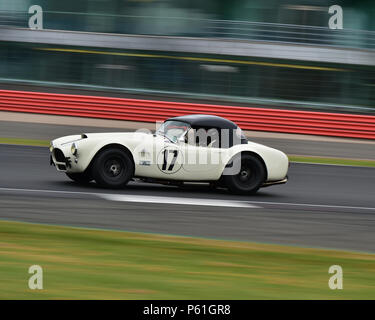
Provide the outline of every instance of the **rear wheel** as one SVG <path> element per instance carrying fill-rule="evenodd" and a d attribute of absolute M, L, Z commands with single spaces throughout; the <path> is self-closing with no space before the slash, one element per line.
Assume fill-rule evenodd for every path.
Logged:
<path fill-rule="evenodd" d="M 87 184 L 94 179 L 92 177 L 88 172 L 84 171 L 86 172 L 80 173 L 66 173 L 67 176 L 72 180 L 80 184 Z"/>
<path fill-rule="evenodd" d="M 241 164 L 240 169 L 238 173 L 233 175 L 223 175 L 223 181 L 230 191 L 234 193 L 241 194 L 255 194 L 258 190 L 266 178 L 266 171 L 264 166 L 261 160 L 254 156 L 247 154 L 243 154 L 241 157 Z"/>
<path fill-rule="evenodd" d="M 120 149 L 115 148 L 112 148 L 101 151 L 95 158 L 92 167 L 92 173 L 94 178 L 98 185 L 107 188 L 113 188 L 115 189 L 124 187 L 129 181 L 133 177 L 134 171 L 134 165 L 132 160 L 128 153 Z"/>

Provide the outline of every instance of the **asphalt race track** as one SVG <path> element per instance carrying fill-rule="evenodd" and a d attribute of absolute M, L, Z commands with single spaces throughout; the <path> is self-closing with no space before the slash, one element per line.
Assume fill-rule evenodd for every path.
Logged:
<path fill-rule="evenodd" d="M 223 190 L 213 191 L 204 186 L 193 186 L 182 189 L 154 184 L 130 183 L 126 190 L 104 190 L 97 187 L 94 183 L 89 186 L 78 186 L 49 165 L 49 153 L 47 148 L 4 145 L 0 145 L 0 219 L 41 223 L 169 234 L 285 244 L 375 252 L 375 168 L 301 164 L 292 164 L 289 173 L 290 181 L 285 185 L 271 187 L 263 189 L 255 196 L 238 196 L 229 194 Z"/>

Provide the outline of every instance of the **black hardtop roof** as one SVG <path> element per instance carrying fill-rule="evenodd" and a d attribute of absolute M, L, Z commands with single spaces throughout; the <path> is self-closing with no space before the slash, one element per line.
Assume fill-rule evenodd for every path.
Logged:
<path fill-rule="evenodd" d="M 210 115 L 199 114 L 195 114 L 193 115 L 188 115 L 175 117 L 167 119 L 167 121 L 181 121 L 189 124 L 193 127 L 195 128 L 200 127 L 209 128 L 232 129 L 236 129 L 238 126 L 233 122 L 227 119 L 218 116 Z"/>

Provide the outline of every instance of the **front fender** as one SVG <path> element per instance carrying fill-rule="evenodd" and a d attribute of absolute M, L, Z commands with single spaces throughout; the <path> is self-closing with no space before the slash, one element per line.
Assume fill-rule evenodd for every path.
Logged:
<path fill-rule="evenodd" d="M 79 166 L 77 166 L 77 171 L 82 172 L 86 170 L 91 163 L 95 156 L 104 148 L 109 145 L 119 145 L 129 150 L 132 155 L 132 149 L 131 145 L 125 142 L 120 139 L 108 139 L 97 141 L 95 141 L 88 139 L 85 141 L 80 141 L 77 143 L 78 152 L 77 157 Z"/>

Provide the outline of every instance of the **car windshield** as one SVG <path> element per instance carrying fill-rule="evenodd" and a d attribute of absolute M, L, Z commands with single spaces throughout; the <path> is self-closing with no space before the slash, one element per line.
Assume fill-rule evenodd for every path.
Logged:
<path fill-rule="evenodd" d="M 184 122 L 178 121 L 165 121 L 161 126 L 156 132 L 156 134 L 162 135 L 167 137 L 170 141 L 177 142 L 179 138 L 183 137 L 190 127 L 190 125 Z"/>

